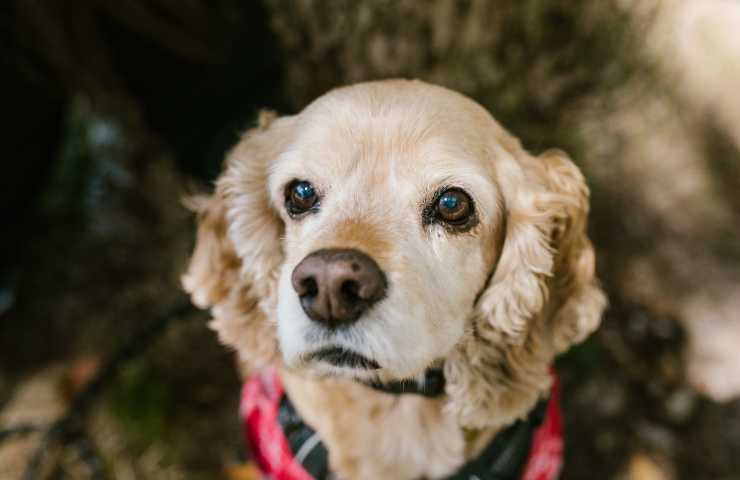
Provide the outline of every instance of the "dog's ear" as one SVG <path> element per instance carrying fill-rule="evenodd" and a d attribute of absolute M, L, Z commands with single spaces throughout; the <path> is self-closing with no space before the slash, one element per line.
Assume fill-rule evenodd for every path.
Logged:
<path fill-rule="evenodd" d="M 554 313 L 548 323 L 544 325 L 552 335 L 551 340 L 555 353 L 561 353 L 575 343 L 581 342 L 599 326 L 602 314 L 608 302 L 595 275 L 595 256 L 593 247 L 587 235 L 587 220 L 589 209 L 589 190 L 581 173 L 566 154 L 559 150 L 549 150 L 539 156 L 545 171 L 547 187 L 552 192 L 554 205 L 550 207 L 551 220 L 548 235 L 553 254 L 553 272 L 548 285 Z"/>
<path fill-rule="evenodd" d="M 595 282 L 593 249 L 586 233 L 586 225 L 589 206 L 589 192 L 582 174 L 565 153 L 558 150 L 550 150 L 535 158 L 525 154 L 521 160 L 524 174 L 522 185 L 513 190 L 513 198 L 506 199 L 506 233 L 499 261 L 488 288 L 481 296 L 478 303 L 478 314 L 500 332 L 508 344 L 521 344 L 530 332 L 533 320 L 546 314 L 555 314 L 551 325 L 554 345 L 557 351 L 562 351 L 572 343 L 583 339 L 597 327 L 604 304 L 604 297 Z"/>
<path fill-rule="evenodd" d="M 582 340 L 598 326 L 606 301 L 594 275 L 594 253 L 586 234 L 589 193 L 584 178 L 565 153 L 552 149 L 535 158 L 520 150 L 518 171 L 511 176 L 505 199 L 506 218 L 504 241 L 497 266 L 488 286 L 479 298 L 470 332 L 446 365 L 451 410 L 456 412 L 461 423 L 473 427 L 502 425 L 526 414 L 549 385 L 549 368 L 555 356 L 575 342 Z"/>
<path fill-rule="evenodd" d="M 274 327 L 268 319 L 274 310 L 278 269 L 283 259 L 281 236 L 283 231 L 283 223 L 269 200 L 268 177 L 270 166 L 289 141 L 292 124 L 292 117 L 277 118 L 273 112 L 261 112 L 258 127 L 247 132 L 227 156 L 224 171 L 217 181 L 214 193 L 209 197 L 195 197 L 188 202 L 198 215 L 198 227 L 195 247 L 182 283 L 195 305 L 211 309 L 213 316 L 211 327 L 217 331 L 222 342 L 236 349 L 243 363 L 253 366 L 272 361 L 276 350 Z"/>
<path fill-rule="evenodd" d="M 225 200 L 220 192 L 216 191 L 210 196 L 196 196 L 186 199 L 186 206 L 197 214 L 197 230 L 195 246 L 186 272 L 181 279 L 184 289 L 190 294 L 193 304 L 201 308 L 209 308 L 220 302 L 225 298 L 236 283 L 241 265 L 232 243 L 227 234 L 226 207 Z"/>

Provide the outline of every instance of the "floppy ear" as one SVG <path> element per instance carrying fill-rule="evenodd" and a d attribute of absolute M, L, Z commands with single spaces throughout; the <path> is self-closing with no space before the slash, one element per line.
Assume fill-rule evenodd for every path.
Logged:
<path fill-rule="evenodd" d="M 286 146 L 292 130 L 292 118 L 288 117 L 277 119 L 273 112 L 261 112 L 258 127 L 247 132 L 227 156 L 224 171 L 217 181 L 214 193 L 209 197 L 196 197 L 189 202 L 198 215 L 198 228 L 195 248 L 182 283 L 195 305 L 204 308 L 211 308 L 213 318 L 210 325 L 218 334 L 222 342 L 236 349 L 242 364 L 248 367 L 255 367 L 275 361 L 276 348 L 275 327 L 272 315 L 274 311 L 278 270 L 283 258 L 281 237 L 283 229 L 282 221 L 270 202 L 267 182 L 270 164 Z"/>
<path fill-rule="evenodd" d="M 564 152 L 557 150 L 549 150 L 540 155 L 545 170 L 548 188 L 555 195 L 549 237 L 554 250 L 553 274 L 549 282 L 549 287 L 553 314 L 549 322 L 544 324 L 555 353 L 560 353 L 568 349 L 571 345 L 582 341 L 598 327 L 608 301 L 595 276 L 595 256 L 593 247 L 587 235 L 587 220 L 589 208 L 589 190 L 581 173 Z"/>
<path fill-rule="evenodd" d="M 237 281 L 241 263 L 237 256 L 232 243 L 227 234 L 226 209 L 225 199 L 218 191 L 210 196 L 197 196 L 186 199 L 186 206 L 196 213 L 198 223 L 195 247 L 186 272 L 181 279 L 184 289 L 190 294 L 193 304 L 201 308 L 208 308 L 222 301 L 228 294 Z"/>
<path fill-rule="evenodd" d="M 525 176 L 524 184 L 515 191 L 515 197 L 507 202 L 506 236 L 499 262 L 488 289 L 482 294 L 478 305 L 479 315 L 488 321 L 494 329 L 499 330 L 506 342 L 512 344 L 521 344 L 530 332 L 533 320 L 543 314 L 557 313 L 551 326 L 557 351 L 562 351 L 572 343 L 583 339 L 597 327 L 604 304 L 603 295 L 596 285 L 594 277 L 595 261 L 593 249 L 586 233 L 586 228 L 589 205 L 589 190 L 581 173 L 565 153 L 559 150 L 548 150 L 536 158 L 525 154 L 521 160 Z M 588 295 L 597 295 L 600 299 L 601 310 L 585 310 L 572 303 L 589 302 Z M 569 318 L 563 318 L 562 311 L 568 305 Z"/>
<path fill-rule="evenodd" d="M 463 424 L 475 427 L 502 425 L 524 415 L 547 389 L 550 382 L 548 370 L 554 356 L 585 337 L 597 327 L 606 301 L 594 276 L 594 253 L 586 234 L 589 192 L 582 175 L 565 153 L 552 149 L 535 158 L 520 150 L 518 160 L 521 168 L 506 199 L 506 233 L 498 264 L 488 287 L 480 296 L 472 324 L 472 329 L 447 366 L 452 409 Z"/>

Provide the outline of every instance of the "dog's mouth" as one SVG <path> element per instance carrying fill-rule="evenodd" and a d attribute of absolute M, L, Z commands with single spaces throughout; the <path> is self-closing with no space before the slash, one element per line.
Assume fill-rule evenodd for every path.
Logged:
<path fill-rule="evenodd" d="M 334 366 L 341 367 L 348 367 L 357 369 L 376 370 L 381 368 L 377 362 L 351 350 L 335 346 L 321 349 L 312 353 L 307 356 L 307 360 L 317 360 L 326 362 Z"/>

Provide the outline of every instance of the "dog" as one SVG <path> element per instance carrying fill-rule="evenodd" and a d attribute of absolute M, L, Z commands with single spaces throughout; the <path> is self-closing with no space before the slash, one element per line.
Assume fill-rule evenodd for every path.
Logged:
<path fill-rule="evenodd" d="M 580 171 L 563 151 L 549 150 L 536 156 L 529 153 L 477 103 L 451 90 L 413 80 L 383 80 L 334 89 L 316 100 L 297 115 L 280 117 L 263 111 L 256 127 L 246 133 L 228 155 L 213 194 L 192 201 L 198 216 L 196 245 L 182 282 L 196 306 L 212 310 L 212 326 L 222 342 L 233 349 L 249 376 L 241 410 L 248 418 L 261 403 L 248 395 L 262 395 L 281 404 L 260 411 L 258 423 L 287 405 L 312 433 L 311 448 L 319 442 L 326 453 L 327 478 L 356 479 L 458 478 L 490 451 L 490 444 L 511 444 L 519 433 L 504 441 L 502 434 L 522 427 L 551 392 L 553 358 L 597 329 L 607 301 L 595 275 L 594 251 L 586 233 L 589 191 Z M 294 474 L 275 472 L 268 450 L 285 449 L 288 432 L 255 454 L 263 470 L 277 478 L 315 478 L 320 475 L 297 466 Z M 507 468 L 521 477 L 527 458 Z M 259 429 L 250 429 L 252 442 L 259 441 Z M 524 443 L 532 445 L 532 428 Z M 464 478 L 484 478 L 473 472 Z"/>

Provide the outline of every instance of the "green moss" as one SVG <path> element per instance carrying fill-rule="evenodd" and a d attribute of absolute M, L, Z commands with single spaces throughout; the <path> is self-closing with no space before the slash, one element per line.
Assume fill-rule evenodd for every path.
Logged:
<path fill-rule="evenodd" d="M 109 396 L 109 404 L 112 412 L 136 447 L 144 448 L 153 442 L 164 440 L 167 436 L 169 430 L 168 426 L 176 403 L 176 397 L 165 378 L 156 370 L 151 368 L 143 362 L 136 362 L 123 369 Z"/>

